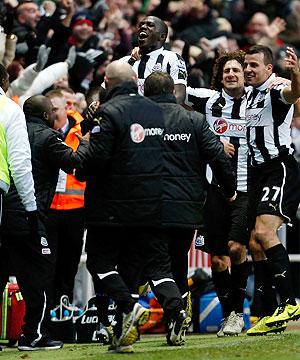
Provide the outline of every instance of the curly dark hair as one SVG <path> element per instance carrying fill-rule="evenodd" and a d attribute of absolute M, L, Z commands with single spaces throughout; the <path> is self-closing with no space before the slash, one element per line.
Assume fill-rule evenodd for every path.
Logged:
<path fill-rule="evenodd" d="M 239 50 L 237 51 L 229 52 L 225 52 L 221 53 L 219 57 L 216 60 L 213 67 L 213 72 L 211 86 L 212 89 L 219 91 L 223 88 L 222 79 L 223 73 L 223 69 L 225 65 L 228 61 L 235 60 L 240 63 L 243 67 L 244 63 L 245 53 L 244 51 Z"/>

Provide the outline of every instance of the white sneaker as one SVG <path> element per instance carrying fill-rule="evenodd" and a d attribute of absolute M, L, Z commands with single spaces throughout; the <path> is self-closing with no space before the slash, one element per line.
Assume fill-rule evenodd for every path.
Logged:
<path fill-rule="evenodd" d="M 243 313 L 235 313 L 233 310 L 228 317 L 226 323 L 226 324 L 223 329 L 224 334 L 227 335 L 237 335 L 241 333 L 244 327 Z"/>
<path fill-rule="evenodd" d="M 224 331 L 224 327 L 226 326 L 228 317 L 227 317 L 225 318 L 224 318 L 221 320 L 220 327 L 219 331 L 217 333 L 217 337 L 223 337 L 225 336 Z"/>

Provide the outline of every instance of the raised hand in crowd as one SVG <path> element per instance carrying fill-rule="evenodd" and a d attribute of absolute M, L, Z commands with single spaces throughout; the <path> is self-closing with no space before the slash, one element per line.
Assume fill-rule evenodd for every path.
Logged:
<path fill-rule="evenodd" d="M 72 17 L 74 16 L 75 12 L 75 5 L 73 0 L 61 0 L 61 6 L 65 9 L 66 13 L 66 17 L 62 20 L 62 24 L 67 27 L 69 27 L 71 23 Z"/>
<path fill-rule="evenodd" d="M 77 54 L 76 52 L 76 48 L 77 47 L 73 46 L 71 47 L 70 47 L 67 57 L 65 61 L 68 65 L 68 67 L 69 69 L 73 67 L 75 63 Z"/>
<path fill-rule="evenodd" d="M 41 45 L 38 51 L 36 63 L 34 70 L 37 72 L 39 72 L 44 69 L 45 66 L 48 60 L 49 54 L 51 50 L 51 48 L 49 47 L 47 48 L 45 44 Z"/>
<path fill-rule="evenodd" d="M 268 37 L 272 39 L 274 39 L 282 32 L 286 29 L 286 21 L 283 19 L 279 17 L 277 17 L 267 26 L 266 27 L 265 32 Z"/>

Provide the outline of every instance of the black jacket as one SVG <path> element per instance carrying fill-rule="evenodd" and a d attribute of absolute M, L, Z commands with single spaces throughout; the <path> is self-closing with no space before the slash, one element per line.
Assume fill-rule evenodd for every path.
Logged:
<path fill-rule="evenodd" d="M 165 128 L 164 137 L 164 172 L 163 176 L 164 180 L 163 189 L 163 226 L 171 227 L 190 228 L 195 228 L 202 224 L 202 210 L 205 199 L 207 182 L 206 179 L 206 164 L 209 163 L 219 180 L 219 182 L 223 187 L 225 196 L 229 198 L 233 196 L 236 188 L 236 179 L 229 159 L 224 151 L 223 145 L 215 135 L 211 132 L 203 115 L 185 110 L 182 106 L 178 105 L 174 96 L 168 95 L 152 97 L 153 100 L 158 103 L 164 114 L 164 124 Z"/>
<path fill-rule="evenodd" d="M 72 173 L 74 168 L 78 167 L 81 163 L 84 152 L 87 150 L 88 144 L 85 140 L 81 142 L 76 152 L 75 152 L 60 139 L 59 133 L 48 126 L 40 119 L 35 117 L 26 118 L 29 140 L 31 148 L 33 179 L 34 177 L 35 192 L 40 218 L 44 223 L 54 195 L 57 183 L 59 170 L 60 168 L 67 173 Z M 25 216 L 25 211 L 13 183 L 8 193 L 4 198 L 4 206 L 3 223 L 4 231 L 8 233 L 21 234 L 27 234 L 29 231 L 28 223 Z"/>
<path fill-rule="evenodd" d="M 235 189 L 235 179 L 230 163 L 223 150 L 223 146 L 209 128 L 201 115 L 185 111 L 181 106 L 177 105 L 174 97 L 165 100 L 175 102 L 156 105 L 151 100 L 137 95 L 137 90 L 130 82 L 114 89 L 109 95 L 110 100 L 102 106 L 97 116 L 100 126 L 96 125 L 90 140 L 90 152 L 86 161 L 87 181 L 85 200 L 86 218 L 89 225 L 180 227 L 197 228 L 202 222 L 202 209 L 205 198 L 204 190 L 206 185 L 205 170 L 205 162 L 209 161 L 212 166 L 216 167 L 221 181 L 225 186 L 226 197 L 233 196 Z"/>
<path fill-rule="evenodd" d="M 100 124 L 95 126 L 90 137 L 90 150 L 84 166 L 87 180 L 85 196 L 86 221 L 88 225 L 137 226 L 160 226 L 161 220 L 163 155 L 162 150 L 163 142 L 161 134 L 163 133 L 163 115 L 158 105 L 137 93 L 137 86 L 132 82 L 126 82 L 116 87 L 107 96 L 108 101 L 103 104 L 96 116 Z"/>

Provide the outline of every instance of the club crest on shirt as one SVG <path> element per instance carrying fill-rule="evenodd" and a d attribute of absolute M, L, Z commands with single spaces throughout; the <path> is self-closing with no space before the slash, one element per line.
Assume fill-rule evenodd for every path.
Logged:
<path fill-rule="evenodd" d="M 159 63 L 158 63 L 154 65 L 152 71 L 153 72 L 162 72 L 162 65 Z"/>

